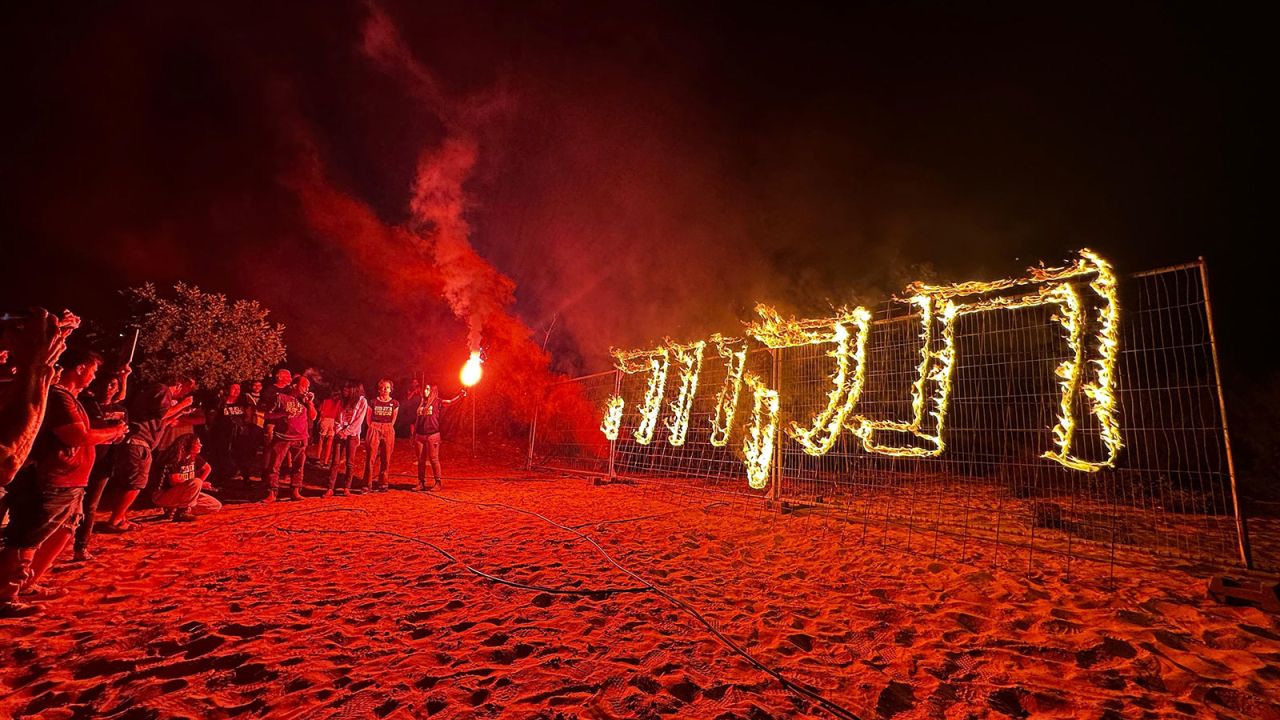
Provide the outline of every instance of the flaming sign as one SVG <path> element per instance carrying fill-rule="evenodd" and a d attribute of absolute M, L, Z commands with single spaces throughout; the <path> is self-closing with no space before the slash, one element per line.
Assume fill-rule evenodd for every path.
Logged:
<path fill-rule="evenodd" d="M 957 357 L 955 330 L 957 319 L 969 315 L 1045 306 L 1051 307 L 1069 352 L 1054 370 L 1060 391 L 1056 423 L 1051 429 L 1054 447 L 1042 456 L 1072 470 L 1091 473 L 1114 465 L 1123 444 L 1117 410 L 1116 367 L 1119 353 L 1117 280 L 1108 262 L 1087 248 L 1069 265 L 1054 268 L 1032 267 L 1025 277 L 985 282 L 974 281 L 948 285 L 911 284 L 904 299 L 918 311 L 919 360 L 911 390 L 911 415 L 905 419 L 874 419 L 856 413 L 866 379 L 871 316 L 866 308 L 839 309 L 832 318 L 787 319 L 764 304 L 755 308 L 760 319 L 746 325 L 747 336 L 772 349 L 813 345 L 830 347 L 826 354 L 835 362 L 825 404 L 808 423 L 788 422 L 784 432 L 811 456 L 823 456 L 833 448 L 843 431 L 850 431 L 867 453 L 903 458 L 940 456 L 946 449 L 946 423 Z M 721 448 L 728 444 L 743 382 L 752 390 L 752 409 L 742 446 L 748 482 L 753 489 L 767 486 L 778 428 L 779 394 L 758 376 L 744 372 L 748 342 L 715 335 L 708 341 L 725 368 L 725 378 L 717 396 L 711 422 L 710 443 Z M 663 406 L 669 370 L 675 365 L 679 384 L 675 399 L 668 404 L 668 442 L 677 448 L 686 442 L 693 403 L 708 343 L 703 341 L 682 345 L 666 341 L 660 348 L 613 352 L 617 369 L 624 374 L 648 373 L 648 383 L 633 438 L 644 446 L 652 442 Z M 1105 456 L 1087 460 L 1074 454 L 1080 395 L 1094 417 Z M 601 429 L 610 440 L 618 439 L 626 401 L 615 395 L 609 399 Z M 1085 279 L 1092 301 L 1081 298 Z M 1000 294 L 1026 289 L 1026 294 Z M 1095 308 L 1091 323 L 1087 308 Z"/>

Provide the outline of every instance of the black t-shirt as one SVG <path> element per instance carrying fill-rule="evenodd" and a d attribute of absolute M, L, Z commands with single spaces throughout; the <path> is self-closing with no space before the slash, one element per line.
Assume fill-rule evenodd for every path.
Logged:
<path fill-rule="evenodd" d="M 280 387 L 273 385 L 269 385 L 264 388 L 257 402 L 257 407 L 264 412 L 270 413 L 277 406 L 277 398 L 280 393 L 290 391 L 291 386 L 287 385 Z M 266 424 L 273 424 L 273 420 L 267 419 Z"/>
<path fill-rule="evenodd" d="M 414 412 L 414 430 L 415 434 L 424 436 L 439 433 L 441 429 L 441 423 L 444 406 L 441 399 L 438 395 L 429 402 L 425 398 L 419 399 Z"/>
<path fill-rule="evenodd" d="M 168 463 L 164 468 L 162 479 L 162 487 L 166 489 L 181 484 L 186 484 L 194 481 L 199 475 L 203 473 L 207 463 L 201 456 L 197 455 L 190 458 L 176 460 Z M 178 476 L 175 481 L 174 476 Z"/>
<path fill-rule="evenodd" d="M 396 411 L 399 407 L 399 402 L 393 398 L 387 401 L 383 401 L 375 398 L 370 404 L 370 423 L 376 423 L 383 424 L 392 422 Z"/>
<path fill-rule="evenodd" d="M 75 424 L 89 425 L 89 418 L 83 406 L 71 392 L 55 384 L 49 391 L 45 416 L 30 455 L 30 459 L 39 480 L 53 487 L 64 488 L 84 487 L 88 484 L 89 472 L 94 460 L 95 454 L 93 445 L 72 446 L 65 443 L 56 435 L 56 429 Z"/>
<path fill-rule="evenodd" d="M 244 403 L 244 396 L 239 396 L 234 402 L 227 402 L 225 398 L 219 399 L 213 409 L 215 427 L 223 431 L 227 431 L 237 429 L 247 421 L 248 411 Z"/>
<path fill-rule="evenodd" d="M 131 394 L 128 407 L 129 427 L 129 441 L 141 440 L 153 449 L 157 448 L 165 430 L 163 419 L 164 415 L 175 403 L 167 386 L 162 383 L 152 383 Z"/>

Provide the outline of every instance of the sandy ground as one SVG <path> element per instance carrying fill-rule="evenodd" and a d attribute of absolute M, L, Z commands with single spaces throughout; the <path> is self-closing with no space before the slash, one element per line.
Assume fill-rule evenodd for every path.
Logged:
<path fill-rule="evenodd" d="M 150 523 L 134 534 L 102 537 L 98 558 L 85 565 L 61 564 L 51 582 L 73 591 L 38 618 L 0 621 L 0 717 L 227 718 L 488 718 L 716 718 L 831 717 L 734 653 L 695 618 L 645 585 L 649 582 L 695 609 L 758 661 L 860 717 L 1187 717 L 1280 718 L 1280 619 L 1252 608 L 1223 606 L 1205 597 L 1206 578 L 1173 569 L 1157 572 L 1120 568 L 1110 588 L 1107 569 L 1073 563 L 1070 583 L 1053 564 L 1006 572 L 984 563 L 948 564 L 945 546 L 934 560 L 864 544 L 845 525 L 831 519 L 788 516 L 635 486 L 593 487 L 587 480 L 537 476 L 455 461 L 444 490 L 429 495 L 402 490 L 348 498 L 236 506 L 192 524 Z M 515 588 L 473 575 L 464 564 L 484 573 L 542 589 Z"/>

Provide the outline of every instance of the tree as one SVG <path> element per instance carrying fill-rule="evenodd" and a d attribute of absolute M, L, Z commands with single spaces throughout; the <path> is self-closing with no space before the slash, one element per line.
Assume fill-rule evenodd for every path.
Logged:
<path fill-rule="evenodd" d="M 125 294 L 134 306 L 132 321 L 140 330 L 136 365 L 142 376 L 156 380 L 171 372 L 189 376 L 204 388 L 216 388 L 232 382 L 264 377 L 272 367 L 286 359 L 286 350 L 283 340 L 284 326 L 267 321 L 268 310 L 253 300 L 238 300 L 229 303 L 225 295 L 200 291 L 198 287 L 180 282 L 174 286 L 172 296 L 163 295 L 150 283 L 126 290 Z"/>

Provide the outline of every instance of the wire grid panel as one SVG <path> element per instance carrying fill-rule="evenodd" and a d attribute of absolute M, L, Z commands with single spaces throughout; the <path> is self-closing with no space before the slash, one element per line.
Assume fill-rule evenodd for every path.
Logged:
<path fill-rule="evenodd" d="M 955 325 L 956 359 L 944 432 L 947 448 L 935 457 L 899 458 L 868 452 L 855 432 L 843 430 L 829 452 L 810 456 L 785 432 L 792 422 L 807 426 L 827 405 L 835 363 L 829 343 L 750 352 L 746 367 L 777 390 L 781 401 L 772 481 L 781 500 L 833 509 L 861 528 L 860 537 L 911 551 L 965 556 L 984 547 L 1015 548 L 1032 558 L 1039 552 L 1109 561 L 1123 550 L 1125 559 L 1149 562 L 1153 556 L 1235 563 L 1241 560 L 1201 266 L 1192 265 L 1129 277 L 1120 281 L 1120 352 L 1117 363 L 1118 408 L 1124 445 L 1114 467 L 1090 473 L 1068 469 L 1043 456 L 1054 444 L 1062 391 L 1055 371 L 1069 352 L 1054 306 L 1043 305 L 961 315 Z M 677 447 L 662 420 L 647 445 L 635 439 L 648 373 L 621 374 L 620 395 L 627 403 L 613 461 L 618 475 L 748 496 L 770 495 L 747 487 L 742 448 L 751 411 L 751 391 L 743 386 L 728 444 L 711 444 L 711 419 L 727 370 L 711 346 L 707 346 L 686 440 Z M 867 343 L 865 383 L 854 414 L 870 420 L 906 421 L 913 417 L 912 388 L 919 374 L 921 325 L 914 306 L 890 301 L 876 311 Z M 1075 398 L 1075 456 L 1105 457 L 1097 422 L 1082 394 Z M 667 378 L 661 418 L 670 417 L 668 403 L 680 383 L 674 365 Z M 893 433 L 895 444 L 925 446 L 908 434 Z M 1081 297 L 1090 296 L 1082 281 L 1077 288 Z M 1094 349 L 1089 328 L 1086 350 Z M 1093 307 L 1085 315 L 1096 324 Z"/>
<path fill-rule="evenodd" d="M 538 410 L 530 454 L 532 465 L 575 472 L 607 475 L 609 471 L 610 443 L 601 432 L 600 426 L 609 398 L 615 394 L 616 373 L 604 372 L 551 384 L 546 388 Z"/>
<path fill-rule="evenodd" d="M 637 406 L 645 396 L 649 379 L 648 373 L 621 374 L 621 396 L 627 402 L 615 450 L 615 471 L 617 475 L 641 481 L 697 486 L 701 489 L 733 495 L 765 497 L 769 490 L 754 490 L 745 482 L 743 440 L 751 421 L 752 395 L 745 382 L 740 385 L 738 402 L 732 420 L 727 444 L 719 445 L 712 443 L 712 432 L 716 406 L 729 374 L 729 366 L 709 344 L 705 351 L 691 410 L 687 434 L 682 444 L 673 446 L 671 429 L 662 421 L 671 415 L 670 406 L 678 391 L 678 372 L 674 366 L 669 372 L 658 427 L 647 445 L 638 441 L 636 435 L 641 421 Z M 743 368 L 744 373 L 755 374 L 771 384 L 773 361 L 768 350 L 757 348 L 748 353 Z"/>
<path fill-rule="evenodd" d="M 935 458 L 895 458 L 865 452 L 858 437 L 847 431 L 824 456 L 809 456 L 796 443 L 780 443 L 781 494 L 786 499 L 841 508 L 868 533 L 892 524 L 908 531 L 879 536 L 908 550 L 936 551 L 942 537 L 960 538 L 962 550 L 990 543 L 1075 557 L 1111 560 L 1118 548 L 1135 548 L 1153 555 L 1222 562 L 1238 562 L 1238 542 L 1200 268 L 1192 266 L 1129 278 L 1121 284 L 1121 352 L 1117 364 L 1120 418 L 1125 445 L 1114 468 L 1091 473 L 1070 470 L 1042 456 L 1052 449 L 1061 393 L 1055 370 L 1069 351 L 1051 305 L 960 316 L 955 329 L 956 362 L 945 428 L 946 449 Z M 870 334 L 866 378 L 857 413 L 869 419 L 906 421 L 912 417 L 911 387 L 919 375 L 920 321 L 905 304 L 889 303 L 879 309 Z M 783 420 L 812 418 L 826 405 L 832 363 L 823 346 L 807 346 L 779 350 Z M 1083 397 L 1076 397 L 1076 454 L 1087 458 L 1104 455 L 1098 425 Z"/>

